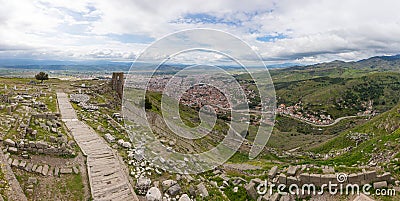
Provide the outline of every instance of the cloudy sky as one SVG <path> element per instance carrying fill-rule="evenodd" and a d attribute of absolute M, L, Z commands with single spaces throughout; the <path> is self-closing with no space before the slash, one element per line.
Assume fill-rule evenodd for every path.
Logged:
<path fill-rule="evenodd" d="M 369 1 L 355 0 L 331 1 L 287 0 L 271 1 L 267 0 L 237 1 L 229 0 L 195 1 L 170 1 L 120 0 L 116 1 L 102 0 L 0 0 L 0 58 L 42 59 L 63 60 L 91 60 L 95 59 L 131 61 L 151 43 L 167 34 L 181 30 L 195 28 L 208 28 L 222 30 L 235 35 L 242 39 L 258 52 L 267 63 L 283 63 L 287 62 L 304 63 L 311 63 L 335 60 L 357 60 L 377 55 L 391 55 L 400 53 L 400 1 L 392 0 Z"/>

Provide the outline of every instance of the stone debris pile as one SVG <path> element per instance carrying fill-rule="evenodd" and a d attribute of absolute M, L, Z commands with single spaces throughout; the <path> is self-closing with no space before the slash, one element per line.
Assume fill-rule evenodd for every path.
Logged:
<path fill-rule="evenodd" d="M 71 94 L 70 97 L 70 101 L 78 104 L 78 106 L 82 107 L 82 109 L 89 111 L 93 111 L 98 110 L 99 107 L 88 103 L 90 99 L 90 96 L 86 94 Z"/>
<path fill-rule="evenodd" d="M 80 103 L 85 103 L 89 101 L 90 99 L 90 97 L 88 95 L 84 94 L 70 94 L 70 100 L 71 102 L 79 104 Z"/>

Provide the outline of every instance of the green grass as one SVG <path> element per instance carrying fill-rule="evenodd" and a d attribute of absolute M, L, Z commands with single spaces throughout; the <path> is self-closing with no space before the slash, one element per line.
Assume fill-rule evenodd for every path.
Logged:
<path fill-rule="evenodd" d="M 371 120 L 355 127 L 347 130 L 343 132 L 337 137 L 325 143 L 318 147 L 310 150 L 317 153 L 326 153 L 334 149 L 341 149 L 350 146 L 355 146 L 355 142 L 346 139 L 346 135 L 351 132 L 367 133 L 372 134 L 379 138 L 380 136 L 389 135 L 399 127 L 400 123 L 400 114 L 397 109 L 400 109 L 400 105 L 399 105 L 382 114 L 375 117 Z"/>
<path fill-rule="evenodd" d="M 36 100 L 42 102 L 45 104 L 46 104 L 48 111 L 55 113 L 58 109 L 57 105 L 57 101 L 56 94 L 54 92 L 50 92 L 46 91 L 46 95 L 45 97 L 41 97 Z M 49 98 L 52 97 L 51 99 Z"/>
<path fill-rule="evenodd" d="M 374 109 L 383 112 L 388 110 L 397 104 L 400 100 L 399 96 L 397 96 L 397 92 L 400 88 L 400 72 L 383 72 L 367 70 L 363 71 L 359 69 L 343 68 L 336 67 L 333 65 L 328 68 L 310 68 L 303 67 L 284 69 L 271 70 L 270 72 L 274 82 L 278 104 L 283 103 L 289 105 L 293 105 L 301 101 L 303 102 L 304 111 L 323 113 L 329 114 L 334 118 L 338 118 L 344 116 L 354 115 L 366 109 L 360 105 L 365 102 L 372 100 Z M 245 73 L 236 77 L 241 80 L 250 80 L 249 76 Z"/>
<path fill-rule="evenodd" d="M 362 172 L 362 169 L 355 167 L 354 167 L 338 166 L 336 167 L 335 168 L 335 172 L 340 173 L 358 173 Z"/>
<path fill-rule="evenodd" d="M 256 201 L 249 196 L 248 196 L 246 191 L 244 187 L 242 186 L 237 186 L 238 188 L 238 190 L 235 194 L 234 190 L 233 192 L 234 186 L 235 185 L 231 184 L 224 190 L 225 195 L 230 199 L 228 200 L 243 201 Z"/>
<path fill-rule="evenodd" d="M 249 161 L 250 160 L 248 154 L 240 152 L 241 151 L 237 151 L 228 161 L 228 162 L 233 163 L 244 163 Z"/>
<path fill-rule="evenodd" d="M 82 182 L 82 177 L 80 173 L 78 174 L 73 174 L 71 179 L 67 180 L 66 184 L 65 185 L 69 192 L 70 190 L 72 197 L 71 195 L 72 200 L 84 200 L 84 186 Z"/>
<path fill-rule="evenodd" d="M 323 172 L 321 168 L 317 168 L 313 167 L 314 168 L 309 168 L 309 171 L 308 172 L 312 174 L 322 174 Z"/>
<path fill-rule="evenodd" d="M 372 153 L 379 153 L 385 151 L 383 150 L 391 149 L 391 151 L 396 153 L 400 151 L 398 146 L 390 148 L 385 145 L 387 143 L 395 143 L 400 137 L 400 131 L 398 128 L 398 124 L 400 121 L 400 115 L 398 111 L 400 106 L 397 106 L 392 109 L 374 118 L 370 121 L 341 133 L 339 136 L 311 150 L 316 153 L 328 153 L 329 151 L 341 149 L 351 146 L 356 148 L 335 158 L 320 162 L 323 164 L 335 164 L 339 165 L 341 164 L 349 166 L 356 164 L 365 163 L 370 159 Z M 369 133 L 371 138 L 355 147 L 355 142 L 348 139 L 346 136 L 350 132 Z"/>
<path fill-rule="evenodd" d="M 221 119 L 217 119 L 216 123 L 212 129 L 213 134 L 197 139 L 191 141 L 197 146 L 195 151 L 199 151 L 203 152 L 208 150 L 212 147 L 214 147 L 220 143 L 223 139 L 229 128 L 227 124 Z M 190 107 L 183 105 L 179 105 L 180 116 L 182 120 L 187 126 L 192 127 L 198 126 L 199 122 L 198 111 Z M 160 115 L 162 114 L 161 107 L 162 94 L 155 92 L 148 92 L 146 95 L 152 106 L 151 108 L 146 111 L 151 114 Z M 162 135 L 175 135 L 164 123 L 155 126 L 162 127 L 165 132 L 167 132 Z M 168 114 L 163 114 L 164 115 L 170 115 Z M 156 125 L 151 125 L 154 126 Z"/>

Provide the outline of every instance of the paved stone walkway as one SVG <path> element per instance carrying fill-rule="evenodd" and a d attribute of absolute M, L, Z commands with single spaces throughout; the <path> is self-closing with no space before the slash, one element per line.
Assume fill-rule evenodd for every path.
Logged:
<path fill-rule="evenodd" d="M 63 93 L 57 93 L 60 112 L 63 120 L 75 139 L 82 151 L 87 157 L 87 161 L 89 180 L 91 189 L 91 193 L 94 200 L 111 200 L 115 201 L 138 200 L 136 195 L 121 164 L 111 148 L 94 130 L 84 123 L 78 120 L 76 113 L 69 101 L 67 94 Z"/>

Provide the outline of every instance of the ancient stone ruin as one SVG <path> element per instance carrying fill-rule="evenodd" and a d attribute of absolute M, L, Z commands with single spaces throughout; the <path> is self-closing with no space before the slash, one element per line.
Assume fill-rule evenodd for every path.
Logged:
<path fill-rule="evenodd" d="M 122 99 L 124 86 L 124 73 L 122 72 L 114 72 L 112 76 L 111 85 L 113 90 L 117 92 L 118 96 Z"/>

